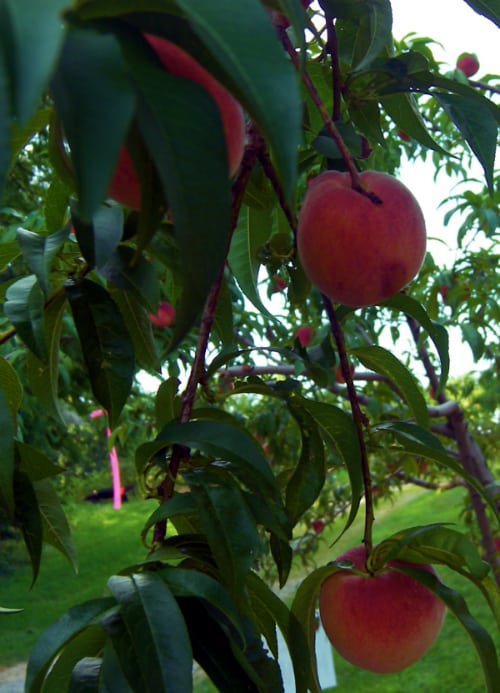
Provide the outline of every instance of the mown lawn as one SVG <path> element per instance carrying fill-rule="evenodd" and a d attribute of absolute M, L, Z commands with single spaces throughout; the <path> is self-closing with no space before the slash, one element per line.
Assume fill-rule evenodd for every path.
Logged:
<path fill-rule="evenodd" d="M 9 574 L 0 575 L 0 604 L 9 607 L 21 607 L 25 610 L 19 614 L 2 617 L 0 631 L 0 665 L 6 665 L 26 660 L 35 641 L 42 631 L 72 605 L 103 594 L 106 589 L 106 579 L 114 572 L 143 558 L 145 554 L 139 535 L 144 521 L 156 506 L 150 501 L 132 500 L 119 511 L 114 511 L 111 505 L 78 504 L 73 507 L 70 515 L 81 568 L 76 576 L 63 557 L 50 547 L 45 550 L 40 575 L 34 587 L 30 591 L 31 573 L 29 564 L 22 556 L 19 545 L 7 547 L 12 551 Z M 402 673 L 380 676 L 358 670 L 336 656 L 335 661 L 338 684 L 335 693 L 400 693 L 404 691 L 425 691 L 429 693 L 482 693 L 484 687 L 479 660 L 466 634 L 453 616 L 449 613 L 438 641 L 422 660 Z M 379 540 L 402 528 L 430 522 L 456 522 L 463 492 L 458 489 L 440 494 L 411 489 L 396 504 L 384 503 L 377 508 L 375 539 Z M 463 593 L 474 616 L 494 634 L 494 622 L 486 604 L 475 588 L 466 581 L 447 570 L 441 570 L 440 574 L 445 583 Z M 318 565 L 326 563 L 351 545 L 361 541 L 362 524 L 361 517 L 332 549 L 330 545 L 339 527 L 324 532 L 321 551 L 317 557 Z M 214 690 L 207 681 L 201 681 L 196 688 L 197 693 L 208 693 Z M 296 565 L 291 578 L 298 581 L 308 571 Z M 500 648 L 500 640 L 497 636 L 496 641 Z"/>

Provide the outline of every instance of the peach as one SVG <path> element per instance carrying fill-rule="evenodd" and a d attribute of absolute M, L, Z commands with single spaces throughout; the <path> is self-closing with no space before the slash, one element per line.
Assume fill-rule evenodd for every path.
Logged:
<path fill-rule="evenodd" d="M 299 215 L 297 237 L 298 252 L 305 272 L 316 287 L 333 301 L 355 307 L 362 307 L 379 303 L 393 296 L 406 286 L 417 274 L 423 261 L 426 247 L 425 221 L 420 206 L 410 190 L 392 176 L 381 172 L 367 171 L 360 174 L 361 185 L 379 198 L 380 203 L 374 202 L 367 196 L 352 188 L 350 174 L 329 170 L 317 176 L 308 187 Z"/>
<path fill-rule="evenodd" d="M 457 60 L 456 67 L 464 73 L 467 78 L 471 77 L 476 74 L 479 69 L 479 62 L 475 54 L 467 53 L 462 53 Z"/>
<path fill-rule="evenodd" d="M 432 566 L 425 564 L 408 564 L 394 560 L 373 576 L 366 572 L 365 562 L 366 554 L 364 545 L 358 545 L 348 550 L 336 560 L 350 560 L 360 574 L 345 570 L 334 573 L 325 580 L 320 589 L 320 616 L 325 631 L 334 649 L 354 666 L 376 673 L 388 673 L 399 672 L 419 660 L 435 641 L 441 629 L 446 610 L 442 601 L 423 585 L 410 576 L 391 570 L 390 566 L 407 565 L 436 574 Z"/>
<path fill-rule="evenodd" d="M 229 172 L 231 176 L 235 174 L 243 157 L 245 137 L 245 124 L 243 111 L 240 105 L 228 91 L 199 63 L 185 51 L 175 44 L 165 39 L 147 34 L 145 37 L 158 56 L 167 71 L 174 75 L 191 80 L 203 87 L 211 94 L 220 111 L 227 149 Z M 108 197 L 132 209 L 139 209 L 141 205 L 141 187 L 128 150 L 122 146 L 115 170 L 108 188 Z"/>

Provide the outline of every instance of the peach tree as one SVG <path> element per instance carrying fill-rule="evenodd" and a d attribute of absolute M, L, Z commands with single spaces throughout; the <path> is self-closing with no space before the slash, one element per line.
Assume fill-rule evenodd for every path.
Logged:
<path fill-rule="evenodd" d="M 45 541 L 76 562 L 69 525 L 51 479 L 60 473 L 71 476 L 80 453 L 72 447 L 62 469 L 30 427 L 68 429 L 71 411 L 106 410 L 112 434 L 134 450 L 137 485 L 153 506 L 143 528 L 144 561 L 109 577 L 105 595 L 74 606 L 40 637 L 28 663 L 26 690 L 192 691 L 195 661 L 220 691 L 283 691 L 277 652 L 277 628 L 290 649 L 297 692 L 319 691 L 314 652 L 315 614 L 321 585 L 338 571 L 360 572 L 352 563 L 334 562 L 308 572 L 290 605 L 281 598 L 296 553 L 314 551 L 312 536 L 330 522 L 340 537 L 362 513 L 367 570 L 374 576 L 393 564 L 436 595 L 463 625 L 481 661 L 486 690 L 493 692 L 500 676 L 493 636 L 472 616 L 462 596 L 419 565 L 447 566 L 475 584 L 499 619 L 499 494 L 493 461 L 498 424 L 497 281 L 494 245 L 498 219 L 498 175 L 495 168 L 498 122 L 498 78 L 443 71 L 432 55 L 430 41 L 411 35 L 399 41 L 393 36 L 391 1 L 297 0 L 73 0 L 4 0 L 0 15 L 0 186 L 2 190 L 0 415 L 3 429 L 0 464 L 0 508 L 5 518 L 21 527 L 36 581 Z M 396 175 L 403 158 L 431 160 L 435 170 L 466 183 L 472 158 L 480 164 L 483 180 L 460 186 L 445 202 L 445 223 L 461 215 L 454 266 L 442 269 L 428 251 L 418 275 L 404 289 L 380 303 L 355 308 L 334 302 L 311 284 L 297 253 L 297 220 L 312 179 L 325 170 L 344 173 L 365 205 L 385 204 L 363 185 L 363 171 Z M 406 527 L 373 546 L 374 503 L 410 481 L 433 489 L 460 483 L 468 492 L 473 525 L 470 535 L 437 523 Z M 450 355 L 447 327 L 456 327 L 486 370 L 473 389 L 485 414 L 466 419 L 467 382 L 448 383 Z M 138 420 L 137 377 L 144 372 L 159 375 L 157 391 Z M 466 1 L 497 26 L 500 14 L 496 0 Z M 37 402 L 37 417 L 26 416 L 26 398 Z"/>

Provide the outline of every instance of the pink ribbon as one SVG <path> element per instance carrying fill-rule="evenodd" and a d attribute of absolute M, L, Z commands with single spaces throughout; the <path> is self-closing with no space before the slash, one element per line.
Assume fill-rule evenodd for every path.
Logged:
<path fill-rule="evenodd" d="M 116 509 L 120 509 L 122 504 L 122 494 L 123 490 L 121 484 L 120 477 L 119 458 L 115 446 L 113 446 L 109 454 L 113 489 L 113 507 Z M 101 409 L 97 409 L 92 411 L 89 415 L 91 419 L 94 419 L 107 414 L 105 410 Z M 106 435 L 108 439 L 111 435 L 111 431 L 108 425 L 106 428 Z"/>

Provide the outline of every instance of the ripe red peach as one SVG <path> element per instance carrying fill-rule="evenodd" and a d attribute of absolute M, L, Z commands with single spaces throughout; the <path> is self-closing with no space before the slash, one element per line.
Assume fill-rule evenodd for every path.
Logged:
<path fill-rule="evenodd" d="M 299 216 L 297 237 L 298 253 L 304 269 L 312 283 L 333 301 L 355 307 L 362 307 L 379 303 L 395 295 L 413 279 L 420 269 L 426 251 L 426 233 L 423 213 L 416 199 L 407 187 L 390 175 L 374 171 L 365 171 L 359 176 L 362 187 L 378 198 L 379 204 L 352 187 L 350 173 L 328 171 L 317 176 L 307 189 Z"/>
<path fill-rule="evenodd" d="M 425 654 L 439 635 L 445 614 L 445 607 L 442 601 L 423 585 L 412 577 L 392 569 L 391 566 L 407 565 L 435 574 L 433 567 L 426 564 L 407 564 L 396 561 L 391 562 L 379 573 L 373 576 L 366 572 L 366 554 L 364 544 L 348 549 L 338 560 L 350 560 L 361 574 L 345 570 L 334 573 L 325 580 L 321 587 L 319 604 L 321 620 L 325 631 L 335 650 L 351 664 L 375 673 L 389 673 L 398 672 L 413 664 Z"/>

